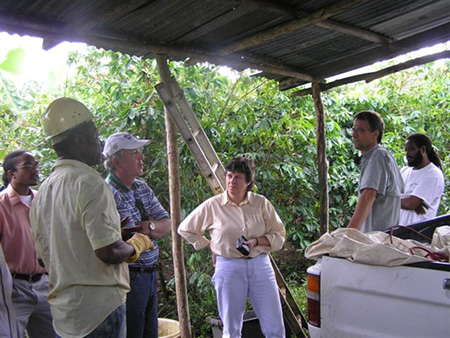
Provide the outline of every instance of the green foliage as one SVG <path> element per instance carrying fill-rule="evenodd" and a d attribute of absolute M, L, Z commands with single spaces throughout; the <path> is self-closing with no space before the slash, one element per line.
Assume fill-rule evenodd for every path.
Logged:
<path fill-rule="evenodd" d="M 319 204 L 316 151 L 316 138 L 314 106 L 310 97 L 291 98 L 288 93 L 279 91 L 275 82 L 242 74 L 235 81 L 220 74 L 217 68 L 206 64 L 188 67 L 172 62 L 170 67 L 223 163 L 242 153 L 255 160 L 257 166 L 256 191 L 268 197 L 286 224 L 289 251 L 280 253 L 278 260 L 281 271 L 296 294 L 305 295 L 296 286 L 303 283 L 306 264 L 302 259 L 302 249 L 319 236 L 318 210 Z M 44 139 L 40 121 L 49 103 L 58 96 L 73 97 L 85 103 L 94 113 L 100 134 L 104 138 L 118 131 L 126 131 L 152 141 L 144 150 L 146 171 L 144 178 L 153 189 L 164 206 L 169 209 L 164 109 L 154 87 L 160 81 L 155 61 L 91 48 L 86 53 L 71 53 L 68 65 L 75 71 L 62 88 L 45 94 L 37 83 L 28 83 L 19 89 L 5 77 L 1 77 L 0 95 L 1 157 L 11 150 L 23 148 L 32 150 L 43 167 L 42 179 L 49 174 L 54 155 L 49 142 Z M 347 225 L 355 206 L 358 171 L 357 165 L 358 153 L 353 149 L 350 130 L 354 113 L 364 109 L 378 110 L 386 123 L 384 143 L 394 154 L 400 167 L 404 165 L 404 139 L 412 132 L 423 132 L 430 136 L 443 161 L 445 176 L 449 177 L 450 152 L 449 103 L 450 80 L 447 73 L 450 62 L 446 61 L 414 68 L 365 84 L 358 83 L 337 88 L 323 94 L 323 103 L 326 114 L 327 154 L 329 165 L 330 225 L 332 229 Z M 209 279 L 213 272 L 210 257 L 206 251 L 195 252 L 187 245 L 185 251 L 190 311 L 194 337 L 207 336 L 209 328 L 203 319 L 208 316 L 217 317 L 215 296 Z M 211 191 L 184 142 L 179 137 L 178 144 L 183 217 L 212 195 Z M 173 279 L 167 283 L 170 299 L 160 306 L 164 316 L 176 317 Z M 441 204 L 440 214 L 450 213 L 450 187 L 447 179 L 446 191 Z M 170 260 L 170 242 L 163 241 L 162 246 L 162 259 Z"/>
<path fill-rule="evenodd" d="M 21 70 L 21 66 L 25 57 L 25 51 L 21 48 L 15 48 L 8 51 L 8 52 L 5 59 L 0 64 L 0 70 L 2 70 L 16 75 L 20 74 Z"/>

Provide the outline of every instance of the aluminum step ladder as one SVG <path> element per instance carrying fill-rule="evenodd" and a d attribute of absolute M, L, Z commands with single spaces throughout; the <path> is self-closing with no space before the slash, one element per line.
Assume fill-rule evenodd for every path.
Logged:
<path fill-rule="evenodd" d="M 165 105 L 182 136 L 192 153 L 202 173 L 215 194 L 219 194 L 225 191 L 225 176 L 226 172 L 222 164 L 203 129 L 195 115 L 182 90 L 172 76 L 169 89 L 162 82 L 155 86 L 158 93 Z M 275 274 L 279 290 L 285 322 L 288 325 L 291 332 L 296 337 L 306 337 L 302 327 L 306 327 L 307 323 L 292 295 L 272 256 L 269 255 Z"/>

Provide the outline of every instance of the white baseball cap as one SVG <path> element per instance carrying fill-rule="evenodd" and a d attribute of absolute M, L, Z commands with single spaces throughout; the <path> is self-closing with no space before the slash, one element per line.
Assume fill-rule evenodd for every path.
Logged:
<path fill-rule="evenodd" d="M 108 137 L 108 139 L 106 140 L 103 152 L 104 157 L 108 158 L 123 149 L 129 150 L 133 149 L 137 149 L 147 145 L 150 143 L 150 140 L 140 140 L 128 133 L 120 132 L 121 133 L 116 133 Z"/>

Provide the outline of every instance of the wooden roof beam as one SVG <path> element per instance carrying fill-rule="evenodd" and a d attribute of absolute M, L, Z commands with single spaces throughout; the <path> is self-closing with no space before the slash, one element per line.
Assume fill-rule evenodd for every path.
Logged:
<path fill-rule="evenodd" d="M 323 91 L 343 85 L 361 81 L 368 83 L 374 80 L 397 72 L 420 65 L 432 62 L 441 59 L 450 58 L 450 51 L 445 51 L 433 54 L 425 56 L 404 62 L 378 71 L 361 74 L 338 80 L 320 85 L 322 91 Z M 293 92 L 291 94 L 292 97 L 300 96 L 304 96 L 312 93 L 312 88 L 308 88 Z"/>
<path fill-rule="evenodd" d="M 190 65 L 199 62 L 207 62 L 218 65 L 222 65 L 229 66 L 236 69 L 244 69 L 248 68 L 261 70 L 267 72 L 284 76 L 286 76 L 309 82 L 314 80 L 311 75 L 303 73 L 291 66 L 279 64 L 270 65 L 263 63 L 257 61 L 252 59 L 247 60 L 241 57 L 233 55 L 221 56 L 208 54 L 195 55 L 193 61 L 188 60 L 185 64 Z"/>
<path fill-rule="evenodd" d="M 348 35 L 354 36 L 361 39 L 380 44 L 387 44 L 393 42 L 394 40 L 377 33 L 372 32 L 372 31 L 331 19 L 327 19 L 316 23 L 315 24 L 316 26 L 335 31 Z M 258 9 L 276 12 L 287 17 L 296 18 L 303 16 L 308 16 L 312 13 L 303 10 L 299 10 L 293 7 L 281 5 L 268 0 L 244 0 L 242 1 Z"/>
<path fill-rule="evenodd" d="M 250 36 L 234 43 L 228 45 L 219 50 L 218 52 L 223 55 L 231 54 L 237 51 L 256 46 L 279 36 L 284 35 L 306 26 L 320 22 L 347 9 L 348 9 L 359 5 L 369 0 L 342 0 L 329 6 L 327 6 L 312 13 L 308 16 L 300 19 L 296 19 L 261 32 Z"/>
<path fill-rule="evenodd" d="M 317 26 L 339 32 L 344 34 L 349 35 L 368 41 L 380 44 L 386 45 L 391 43 L 395 40 L 386 37 L 380 34 L 375 33 L 371 31 L 354 26 L 343 23 L 335 20 L 328 19 L 320 22 L 316 23 L 316 27 Z"/>
<path fill-rule="evenodd" d="M 450 23 L 447 23 L 429 30 L 392 43 L 389 47 L 389 53 L 386 55 L 386 46 L 380 46 L 362 51 L 357 51 L 352 55 L 346 55 L 329 63 L 314 67 L 307 70 L 314 78 L 324 78 L 322 71 L 324 67 L 327 69 L 327 78 L 355 69 L 355 65 L 361 68 L 379 61 L 389 60 L 403 54 L 418 50 L 422 48 L 429 47 L 440 42 L 450 40 Z M 305 82 L 292 78 L 279 81 L 280 87 L 286 89 L 305 84 Z"/>
<path fill-rule="evenodd" d="M 358 64 L 360 68 L 382 60 L 387 60 L 406 53 L 418 50 L 422 48 L 432 46 L 441 41 L 446 41 L 450 39 L 450 23 L 448 23 L 435 27 L 429 30 L 392 43 L 387 51 L 386 46 L 380 46 L 359 52 L 352 55 L 346 55 L 341 58 L 320 66 L 311 67 L 308 71 L 316 77 L 323 77 L 322 73 L 323 67 L 327 68 L 328 77 L 343 73 L 347 71 L 355 69 L 353 65 Z M 360 61 L 364 59 L 364 63 Z"/>
<path fill-rule="evenodd" d="M 311 75 L 298 68 L 288 65 L 276 59 L 253 53 L 248 53 L 244 52 L 239 55 L 233 54 L 225 56 L 217 55 L 213 53 L 208 53 L 204 57 L 198 58 L 193 57 L 186 61 L 185 60 L 185 65 L 189 66 L 199 62 L 203 62 L 206 61 L 217 64 L 222 64 L 223 60 L 227 60 L 242 69 L 249 68 L 262 70 L 267 69 L 272 69 L 271 73 L 288 76 L 288 73 L 295 74 L 294 78 L 310 82 L 314 79 Z M 214 62 L 208 61 L 209 60 L 218 60 Z"/>
<path fill-rule="evenodd" d="M 130 39 L 132 35 L 122 36 L 110 34 L 107 38 L 106 36 L 101 37 L 73 32 L 66 32 L 62 30 L 57 31 L 46 29 L 49 27 L 34 28 L 24 25 L 17 25 L 3 24 L 0 14 L 0 30 L 16 34 L 29 35 L 52 40 L 74 42 L 83 42 L 99 48 L 103 48 L 110 50 L 123 51 L 121 50 L 131 49 L 137 52 L 137 55 L 143 56 L 150 53 L 168 54 L 176 58 L 186 58 L 192 55 L 196 55 L 203 52 L 194 50 L 181 46 L 174 47 L 146 41 L 133 36 L 135 40 Z"/>
<path fill-rule="evenodd" d="M 306 81 L 311 81 L 314 79 L 309 74 L 305 74 L 290 66 L 279 64 L 267 65 L 255 60 L 245 60 L 238 56 L 225 56 L 227 57 L 212 55 L 207 51 L 196 49 L 191 49 L 184 46 L 166 45 L 145 41 L 141 38 L 128 35 L 113 37 L 113 33 L 109 32 L 109 37 L 101 37 L 78 33 L 73 31 L 69 32 L 59 29 L 47 24 L 43 24 L 38 28 L 32 28 L 22 21 L 20 25 L 0 24 L 0 29 L 8 32 L 38 36 L 47 40 L 51 43 L 63 41 L 82 42 L 92 45 L 110 50 L 120 51 L 125 50 L 132 50 L 138 55 L 147 57 L 151 54 L 169 54 L 173 59 L 184 60 L 188 58 L 193 58 L 199 62 L 204 61 L 214 64 L 225 65 L 233 65 L 233 67 L 244 69 L 247 68 L 258 69 L 272 73 L 290 77 Z"/>

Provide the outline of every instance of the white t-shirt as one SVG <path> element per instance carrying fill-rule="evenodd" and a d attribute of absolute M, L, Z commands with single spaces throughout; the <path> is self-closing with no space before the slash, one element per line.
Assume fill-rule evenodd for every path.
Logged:
<path fill-rule="evenodd" d="M 444 191 L 444 179 L 442 171 L 432 163 L 420 169 L 414 169 L 411 167 L 406 167 L 402 168 L 401 172 L 405 185 L 405 192 L 402 196 L 402 198 L 413 196 L 415 196 L 423 200 L 429 207 L 424 215 L 419 215 L 413 210 L 409 210 L 401 209 L 400 216 L 400 225 L 407 225 L 423 221 L 435 217 L 437 214 L 441 198 Z"/>
<path fill-rule="evenodd" d="M 20 200 L 24 203 L 29 207 L 31 206 L 32 197 L 31 193 L 30 195 L 19 195 Z"/>

